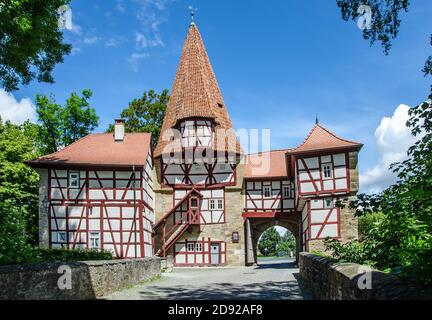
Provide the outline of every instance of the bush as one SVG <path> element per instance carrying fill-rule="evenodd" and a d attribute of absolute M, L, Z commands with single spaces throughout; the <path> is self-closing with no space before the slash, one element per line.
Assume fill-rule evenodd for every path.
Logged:
<path fill-rule="evenodd" d="M 15 263 L 24 263 L 32 259 L 33 255 L 33 249 L 28 243 L 28 239 L 26 233 L 26 211 L 22 208 L 16 207 L 12 201 L 7 201 L 0 204 L 0 264 Z"/>
<path fill-rule="evenodd" d="M 374 213 L 370 213 L 360 216 L 358 220 L 358 229 L 360 238 L 362 238 L 366 236 L 375 226 L 384 220 L 385 216 L 382 212 L 372 212 Z"/>
<path fill-rule="evenodd" d="M 36 259 L 42 262 L 71 262 L 80 261 L 103 260 L 112 260 L 112 254 L 109 252 L 101 252 L 93 250 L 73 249 L 46 249 L 38 248 L 34 250 Z"/>

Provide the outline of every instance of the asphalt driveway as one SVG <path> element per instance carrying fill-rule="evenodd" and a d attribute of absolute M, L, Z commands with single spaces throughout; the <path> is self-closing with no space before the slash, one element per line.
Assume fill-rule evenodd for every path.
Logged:
<path fill-rule="evenodd" d="M 264 259 L 259 261 L 259 265 L 255 267 L 200 268 L 175 268 L 172 273 L 164 273 L 160 279 L 103 297 L 104 299 L 117 300 L 181 300 L 185 299 L 200 300 L 259 299 L 268 300 L 293 299 L 311 299 L 309 292 L 300 279 L 294 261 L 286 259 Z"/>

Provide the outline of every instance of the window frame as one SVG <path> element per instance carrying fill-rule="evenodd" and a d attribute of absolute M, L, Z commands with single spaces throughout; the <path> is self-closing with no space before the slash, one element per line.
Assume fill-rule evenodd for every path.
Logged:
<path fill-rule="evenodd" d="M 68 175 L 68 187 L 71 189 L 79 189 L 80 187 L 80 172 L 78 171 L 70 171 Z M 72 181 L 76 181 L 77 183 L 77 185 L 75 186 L 72 185 Z M 77 177 L 76 178 L 72 178 L 72 175 L 77 175 Z"/>
<path fill-rule="evenodd" d="M 323 180 L 328 180 L 333 179 L 333 163 L 331 162 L 321 163 L 321 168 Z M 326 172 L 328 172 L 331 175 L 327 177 L 326 177 Z M 329 166 L 329 170 L 327 171 L 326 168 L 328 166 Z"/>
<path fill-rule="evenodd" d="M 217 210 L 224 210 L 224 200 L 222 199 L 217 199 Z"/>
<path fill-rule="evenodd" d="M 283 185 L 282 188 L 282 194 L 283 198 L 291 198 L 291 187 L 288 185 Z M 287 190 L 287 194 L 286 192 Z"/>
<path fill-rule="evenodd" d="M 196 242 L 195 245 L 195 252 L 199 252 L 199 253 L 203 252 L 203 246 L 201 242 Z"/>
<path fill-rule="evenodd" d="M 268 199 L 269 198 L 273 197 L 272 196 L 272 187 L 270 185 L 266 185 L 264 186 L 263 187 L 263 197 Z M 268 197 L 266 194 L 266 190 L 270 191 L 268 193 Z"/>
<path fill-rule="evenodd" d="M 64 244 L 68 243 L 67 242 L 66 231 L 58 231 L 57 234 L 57 243 Z M 62 235 L 63 235 L 63 237 L 59 236 Z M 61 239 L 62 238 L 64 239 Z"/>
<path fill-rule="evenodd" d="M 216 200 L 214 199 L 210 199 L 209 202 L 209 210 L 214 211 L 212 210 L 216 210 Z"/>
<path fill-rule="evenodd" d="M 330 209 L 334 208 L 334 199 L 331 197 L 327 197 L 323 199 L 323 208 L 326 209 Z M 332 201 L 331 202 L 331 203 L 329 206 L 327 203 L 328 200 Z"/>
<path fill-rule="evenodd" d="M 195 243 L 193 242 L 188 242 L 187 245 L 186 249 L 187 253 L 191 253 L 195 252 Z M 192 248 L 192 250 L 189 249 Z"/>
<path fill-rule="evenodd" d="M 89 248 L 94 250 L 95 249 L 100 249 L 100 241 L 101 237 L 100 232 L 92 231 L 90 232 L 89 233 Z M 93 240 L 97 240 L 97 244 L 95 247 L 93 244 Z"/>

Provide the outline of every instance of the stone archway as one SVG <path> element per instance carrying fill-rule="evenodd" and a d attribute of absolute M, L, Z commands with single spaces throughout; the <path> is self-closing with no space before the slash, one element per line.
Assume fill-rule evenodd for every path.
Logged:
<path fill-rule="evenodd" d="M 299 253 L 301 249 L 299 223 L 299 219 L 297 215 L 291 215 L 287 216 L 280 216 L 273 218 L 250 218 L 246 220 L 246 236 L 247 260 L 247 265 L 256 265 L 258 261 L 257 257 L 258 255 L 258 243 L 259 239 L 263 232 L 270 228 L 274 226 L 279 226 L 284 228 L 291 232 L 295 238 L 297 250 L 296 251 L 296 260 L 298 261 Z"/>

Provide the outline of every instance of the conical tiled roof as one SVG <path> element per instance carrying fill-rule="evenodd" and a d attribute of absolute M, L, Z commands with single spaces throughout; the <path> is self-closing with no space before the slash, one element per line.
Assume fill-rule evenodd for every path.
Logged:
<path fill-rule="evenodd" d="M 317 151 L 329 149 L 352 148 L 361 148 L 363 145 L 360 143 L 355 142 L 340 138 L 328 130 L 323 127 L 319 124 L 316 124 L 311 131 L 303 143 L 298 147 L 292 150 L 288 153 L 300 153 L 313 151 Z"/>
<path fill-rule="evenodd" d="M 228 130 L 232 129 L 232 123 L 230 119 L 218 84 L 199 31 L 196 25 L 192 24 L 189 29 L 183 50 L 175 81 L 171 93 L 165 116 L 161 134 L 155 152 L 155 157 L 160 156 L 164 151 L 164 149 L 170 141 L 164 141 L 163 136 L 166 131 L 171 129 L 178 124 L 179 121 L 190 118 L 208 118 L 214 120 L 217 130 L 223 129 Z M 240 153 L 241 149 L 234 133 L 231 132 L 229 142 L 224 151 Z M 215 147 L 221 143 L 214 143 Z"/>

